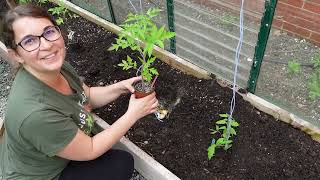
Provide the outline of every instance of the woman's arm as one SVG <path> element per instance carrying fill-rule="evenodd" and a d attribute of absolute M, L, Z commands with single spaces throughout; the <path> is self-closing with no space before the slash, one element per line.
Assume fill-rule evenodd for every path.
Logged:
<path fill-rule="evenodd" d="M 135 99 L 134 95 L 131 95 L 129 106 L 127 112 L 108 128 L 92 137 L 90 137 L 85 134 L 79 129 L 77 133 L 73 140 L 62 150 L 57 155 L 61 157 L 67 159 L 81 161 L 92 160 L 98 157 L 103 154 L 112 147 L 115 143 L 119 141 L 120 139 L 130 128 L 137 120 L 147 115 L 156 111 L 156 107 L 158 106 L 158 102 L 155 96 L 155 93 L 140 99 Z"/>
<path fill-rule="evenodd" d="M 111 85 L 102 87 L 89 87 L 85 84 L 83 84 L 83 88 L 84 88 L 86 95 L 89 98 L 89 102 L 92 108 L 98 108 L 107 104 L 113 101 L 118 98 L 122 94 L 131 92 L 133 94 L 134 90 L 132 86 L 133 83 L 139 80 L 141 80 L 141 77 L 135 77 L 133 78 L 127 79 Z"/>

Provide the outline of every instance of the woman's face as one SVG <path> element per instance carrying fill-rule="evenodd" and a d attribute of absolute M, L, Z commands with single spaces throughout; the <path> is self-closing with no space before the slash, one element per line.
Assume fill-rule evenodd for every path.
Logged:
<path fill-rule="evenodd" d="M 21 46 L 17 46 L 15 53 L 15 57 L 18 62 L 22 63 L 23 67 L 29 71 L 34 74 L 46 74 L 52 72 L 60 72 L 60 70 L 64 60 L 66 52 L 65 51 L 65 45 L 62 35 L 61 37 L 55 41 L 51 42 L 42 37 L 40 39 L 40 47 L 30 52 L 24 50 Z M 18 19 L 13 22 L 13 28 L 15 36 L 15 43 L 17 44 L 23 40 L 30 35 L 39 36 L 43 34 L 44 30 L 53 25 L 51 21 L 45 18 L 22 17 Z"/>

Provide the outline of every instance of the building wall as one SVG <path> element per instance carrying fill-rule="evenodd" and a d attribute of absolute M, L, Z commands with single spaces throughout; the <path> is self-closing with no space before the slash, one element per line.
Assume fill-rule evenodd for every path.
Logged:
<path fill-rule="evenodd" d="M 275 27 L 288 32 L 310 40 L 316 43 L 320 44 L 320 0 L 279 0 L 278 3 L 274 20 L 274 27 Z"/>
<path fill-rule="evenodd" d="M 273 23 L 273 27 L 287 32 L 294 35 L 307 39 L 317 44 L 320 44 L 320 0 L 278 0 L 278 2 Z M 239 8 L 241 0 L 195 0 L 193 1 L 208 7 L 214 8 L 218 8 L 236 13 L 239 13 Z M 246 0 L 244 6 L 246 17 L 248 19 L 259 22 L 261 18 L 264 11 L 264 0 Z"/>

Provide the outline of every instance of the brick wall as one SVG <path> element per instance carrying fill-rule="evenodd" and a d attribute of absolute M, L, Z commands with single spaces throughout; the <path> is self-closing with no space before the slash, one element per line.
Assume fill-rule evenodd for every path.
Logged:
<path fill-rule="evenodd" d="M 278 0 L 278 2 L 273 23 L 273 27 L 287 32 L 294 35 L 307 39 L 317 44 L 320 44 L 320 0 Z M 201 4 L 208 7 L 217 8 L 236 13 L 239 13 L 239 8 L 241 0 L 194 0 L 194 2 Z M 259 22 L 264 10 L 264 0 L 246 0 L 244 5 L 245 13 L 246 18 L 255 21 Z"/>
<path fill-rule="evenodd" d="M 274 20 L 274 27 L 275 27 L 288 32 L 310 40 L 320 45 L 320 0 L 279 0 L 278 3 Z"/>

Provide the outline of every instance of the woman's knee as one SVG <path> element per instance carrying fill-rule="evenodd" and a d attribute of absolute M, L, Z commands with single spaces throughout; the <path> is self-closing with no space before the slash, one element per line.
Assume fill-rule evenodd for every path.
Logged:
<path fill-rule="evenodd" d="M 110 150 L 104 155 L 108 154 L 107 156 L 112 159 L 112 167 L 114 174 L 118 175 L 117 176 L 117 179 L 130 179 L 133 173 L 134 169 L 134 159 L 132 155 L 128 152 L 120 150 Z M 120 177 L 121 176 L 123 177 Z"/>
<path fill-rule="evenodd" d="M 134 167 L 134 159 L 132 155 L 128 152 L 121 150 L 111 149 L 113 150 L 109 150 L 105 155 L 106 155 L 110 158 L 114 160 L 111 161 L 115 162 L 113 164 L 121 167 L 125 167 L 133 169 Z"/>

